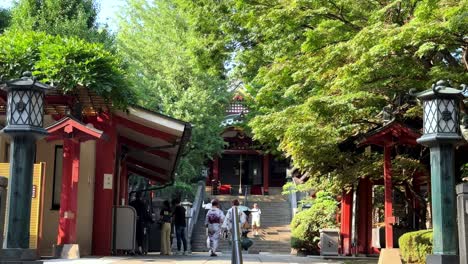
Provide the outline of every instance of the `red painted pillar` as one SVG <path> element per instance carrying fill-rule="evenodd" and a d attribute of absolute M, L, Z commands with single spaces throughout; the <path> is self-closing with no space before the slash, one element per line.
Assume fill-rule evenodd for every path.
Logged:
<path fill-rule="evenodd" d="M 341 202 L 341 224 L 340 228 L 341 238 L 342 245 L 341 246 L 343 255 L 351 255 L 351 247 L 352 215 L 352 207 L 353 195 L 353 191 L 347 192 L 349 193 L 344 192 Z"/>
<path fill-rule="evenodd" d="M 104 114 L 101 114 L 94 123 L 95 127 L 103 131 L 107 137 L 96 141 L 96 157 L 95 180 L 94 205 L 93 228 L 92 253 L 94 255 L 111 255 L 112 231 L 112 216 L 114 193 L 114 175 L 116 151 L 116 129 L 112 121 L 111 117 Z M 106 185 L 104 180 L 107 176 Z"/>
<path fill-rule="evenodd" d="M 269 185 L 270 167 L 270 156 L 271 155 L 267 154 L 263 156 L 263 190 L 264 194 L 268 194 L 269 190 Z"/>
<path fill-rule="evenodd" d="M 217 156 L 213 161 L 213 179 L 215 180 L 219 180 L 219 159 Z"/>
<path fill-rule="evenodd" d="M 119 197 L 120 205 L 126 205 L 128 202 L 128 175 L 127 164 L 124 158 L 120 163 L 120 181 Z"/>
<path fill-rule="evenodd" d="M 391 146 L 387 145 L 384 148 L 384 178 L 385 198 L 385 202 L 384 206 L 385 212 L 385 234 L 386 248 L 393 248 L 393 227 L 394 219 L 393 215 L 392 194 L 392 183 L 391 160 Z"/>
<path fill-rule="evenodd" d="M 372 245 L 371 241 L 372 237 L 372 182 L 367 178 L 363 178 L 365 179 L 360 179 L 358 191 L 357 195 L 358 197 L 358 227 L 358 252 L 364 254 L 368 254 L 372 253 L 371 249 Z"/>
<path fill-rule="evenodd" d="M 62 184 L 60 199 L 59 224 L 57 243 L 59 245 L 76 243 L 76 224 L 78 201 L 78 188 L 80 157 L 80 143 L 72 139 L 64 139 L 63 148 Z"/>

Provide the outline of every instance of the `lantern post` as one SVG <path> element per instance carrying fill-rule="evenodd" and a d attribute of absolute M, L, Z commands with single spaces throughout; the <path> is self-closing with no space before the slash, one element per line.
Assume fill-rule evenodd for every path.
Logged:
<path fill-rule="evenodd" d="M 33 168 L 36 150 L 36 140 L 41 137 L 45 136 L 48 132 L 43 128 L 44 106 L 44 94 L 50 87 L 35 80 L 30 72 L 25 72 L 22 78 L 9 81 L 1 88 L 7 91 L 7 110 L 6 125 L 2 131 L 11 137 L 10 170 L 10 174 L 7 197 L 8 196 L 7 218 L 5 222 L 5 237 L 1 254 L 3 259 L 13 258 L 14 259 L 33 259 L 37 256 L 29 248 L 29 238 L 31 206 L 33 172 Z"/>
<path fill-rule="evenodd" d="M 187 241 L 187 248 L 184 249 L 187 251 L 187 253 L 191 254 L 191 235 L 189 234 L 189 230 L 190 222 L 192 221 L 191 216 L 192 218 L 192 203 L 187 200 L 189 199 L 185 198 L 183 202 L 182 201 L 181 206 L 183 206 L 185 210 L 186 224 L 187 228 L 186 229 L 185 234 Z"/>
<path fill-rule="evenodd" d="M 448 81 L 441 80 L 432 86 L 432 89 L 416 94 L 417 98 L 423 102 L 423 135 L 416 141 L 419 143 L 430 148 L 431 178 L 433 225 L 433 254 L 427 256 L 427 264 L 455 264 L 459 263 L 458 251 L 455 188 L 455 161 L 454 146 L 458 144 L 463 140 L 460 129 L 460 103 L 462 103 L 464 98 L 463 91 L 451 87 Z"/>

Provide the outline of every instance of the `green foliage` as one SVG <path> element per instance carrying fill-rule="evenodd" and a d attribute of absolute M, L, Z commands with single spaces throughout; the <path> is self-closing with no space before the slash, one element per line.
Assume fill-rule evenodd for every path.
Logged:
<path fill-rule="evenodd" d="M 97 20 L 97 7 L 94 0 L 43 0 L 39 1 L 33 0 L 19 0 L 12 10 L 12 23 L 11 27 L 13 30 L 30 31 L 42 31 L 52 35 L 73 36 L 81 38 L 91 42 L 97 42 L 104 43 L 108 49 L 111 47 L 113 42 L 113 38 L 106 28 L 98 28 Z"/>
<path fill-rule="evenodd" d="M 461 177 L 463 178 L 467 178 L 468 176 L 468 163 L 467 163 L 463 165 L 462 165 L 460 169 L 461 173 Z"/>
<path fill-rule="evenodd" d="M 293 248 L 305 250 L 313 253 L 317 253 L 319 249 L 318 245 L 320 237 L 319 229 L 332 228 L 336 227 L 337 202 L 331 195 L 331 193 L 320 191 L 316 195 L 316 199 L 313 200 L 311 208 L 299 212 L 294 216 L 290 226 L 292 234 L 291 241 L 291 245 Z"/>
<path fill-rule="evenodd" d="M 399 242 L 401 255 L 404 262 L 407 263 L 423 264 L 426 263 L 426 255 L 432 254 L 433 238 L 433 234 L 432 230 L 419 230 L 421 231 L 410 232 L 406 233 L 399 238 Z"/>
<path fill-rule="evenodd" d="M 192 133 L 192 137 L 181 160 L 177 173 L 177 178 L 185 182 L 191 182 L 192 178 L 200 176 L 201 168 L 206 161 L 222 150 L 224 142 L 220 135 L 222 131 L 220 124 L 224 116 L 224 110 L 229 98 L 223 66 L 228 54 L 220 52 L 224 49 L 223 43 L 215 38 L 215 33 L 211 34 L 203 31 L 205 26 L 214 29 L 214 21 L 206 21 L 202 14 L 205 7 L 197 5 L 189 1 L 156 0 L 152 1 L 136 0 L 127 0 L 127 7 L 122 14 L 119 33 L 117 37 L 119 48 L 129 65 L 129 71 L 135 84 L 134 89 L 138 96 L 138 103 L 146 107 L 191 123 L 194 127 Z"/>
<path fill-rule="evenodd" d="M 253 98 L 250 106 L 253 117 L 249 123 L 255 139 L 284 153 L 292 159 L 295 166 L 318 177 L 331 177 L 330 183 L 349 183 L 346 178 L 363 176 L 359 174 L 346 173 L 355 165 L 349 160 L 362 160 L 361 156 L 350 153 L 338 154 L 340 143 L 382 123 L 379 114 L 384 106 L 392 105 L 396 108 L 408 105 L 409 114 L 401 113 L 405 118 L 421 117 L 413 100 L 408 99 L 406 95 L 412 87 L 420 90 L 427 89 L 438 79 L 451 79 L 455 85 L 468 82 L 467 45 L 464 38 L 468 33 L 468 22 L 466 14 L 468 1 L 441 0 L 437 1 L 420 1 L 406 0 L 376 1 L 323 0 L 311 1 L 291 0 L 227 1 L 218 1 L 218 6 L 230 11 L 226 14 L 206 13 L 219 21 L 222 29 L 235 47 L 233 76 L 242 81 Z M 365 165 L 369 170 L 364 174 L 372 174 L 376 167 Z M 335 189 L 344 188 L 336 184 Z"/>
<path fill-rule="evenodd" d="M 117 56 L 105 50 L 102 44 L 89 43 L 73 37 L 67 38 L 56 36 L 51 36 L 44 33 L 28 32 L 18 32 L 10 31 L 0 36 L 0 76 L 3 81 L 19 78 L 24 71 L 31 71 L 40 81 L 52 84 L 65 93 L 71 92 L 78 86 L 84 86 L 95 92 L 106 99 L 110 99 L 115 107 L 122 108 L 133 101 L 133 95 L 129 89 L 121 59 Z"/>
<path fill-rule="evenodd" d="M 10 24 L 11 18 L 11 14 L 10 10 L 6 9 L 4 9 L 0 8 L 0 34 L 4 32 L 4 31 Z"/>
<path fill-rule="evenodd" d="M 383 155 L 375 152 L 368 154 L 355 154 L 344 152 L 339 152 L 337 149 L 334 160 L 327 162 L 324 158 L 321 162 L 325 163 L 318 172 L 308 171 L 311 176 L 305 183 L 298 185 L 286 184 L 283 188 L 283 193 L 288 194 L 291 192 L 307 192 L 311 190 L 326 190 L 336 195 L 341 195 L 343 191 L 355 184 L 361 178 L 368 178 L 376 180 L 381 179 L 383 174 Z M 392 160 L 392 180 L 397 183 L 407 182 L 411 187 L 412 175 L 416 172 L 424 171 L 424 166 L 416 159 L 403 155 L 397 155 Z M 329 170 L 328 174 L 321 172 Z M 325 167 L 329 165 L 332 169 Z"/>

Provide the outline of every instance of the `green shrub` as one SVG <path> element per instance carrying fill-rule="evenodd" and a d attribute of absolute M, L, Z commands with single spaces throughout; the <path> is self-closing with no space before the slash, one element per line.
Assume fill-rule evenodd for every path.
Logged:
<path fill-rule="evenodd" d="M 411 263 L 424 264 L 426 260 L 426 255 L 430 254 L 432 253 L 433 237 L 433 230 L 421 230 L 419 231 L 409 232 L 402 235 L 399 239 L 400 250 L 402 258 L 405 263 Z"/>
<path fill-rule="evenodd" d="M 311 208 L 301 211 L 295 215 L 291 223 L 291 230 L 292 234 L 291 243 L 291 247 L 300 250 L 304 250 L 310 253 L 318 253 L 319 249 L 318 244 L 320 237 L 319 230 L 325 228 L 331 228 L 336 227 L 336 219 L 337 203 L 330 193 L 320 191 L 317 194 L 317 198 L 313 202 Z"/>

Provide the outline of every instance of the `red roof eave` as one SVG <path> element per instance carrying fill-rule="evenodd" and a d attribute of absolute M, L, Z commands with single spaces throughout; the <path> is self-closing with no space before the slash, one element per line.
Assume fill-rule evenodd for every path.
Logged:
<path fill-rule="evenodd" d="M 75 139 L 82 141 L 97 139 L 101 139 L 103 136 L 103 131 L 97 129 L 93 127 L 86 125 L 70 116 L 67 116 L 58 121 L 50 126 L 46 128 L 49 134 L 46 138 L 46 141 L 50 141 L 57 140 L 65 138 L 70 138 L 70 134 Z"/>
<path fill-rule="evenodd" d="M 417 145 L 416 139 L 420 137 L 420 134 L 405 126 L 398 122 L 392 121 L 392 122 L 377 130 L 370 133 L 363 138 L 359 143 L 359 145 L 368 145 L 372 144 L 381 146 L 398 144 L 407 145 Z"/>
<path fill-rule="evenodd" d="M 167 142 L 168 142 L 172 143 L 176 141 L 178 137 L 175 135 L 168 133 L 152 128 L 137 123 L 130 120 L 117 115 L 116 116 L 115 114 L 114 119 L 118 124 L 126 127 L 136 131 L 142 134 L 147 136 L 159 138 Z"/>

